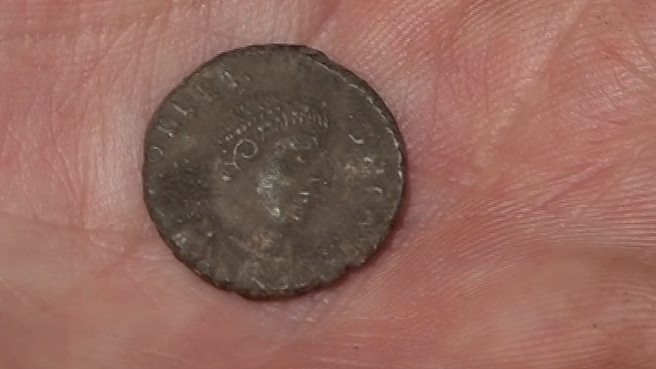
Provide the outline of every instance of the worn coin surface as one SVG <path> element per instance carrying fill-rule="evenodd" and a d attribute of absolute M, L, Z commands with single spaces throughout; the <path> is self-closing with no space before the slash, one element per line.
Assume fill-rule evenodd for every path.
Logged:
<path fill-rule="evenodd" d="M 325 285 L 338 279 L 351 267 L 362 265 L 385 240 L 398 212 L 404 188 L 403 143 L 394 118 L 382 100 L 368 84 L 318 51 L 304 46 L 272 44 L 250 46 L 223 53 L 201 66 L 167 96 L 156 111 L 146 131 L 143 176 L 145 203 L 160 235 L 176 257 L 204 279 L 218 287 L 236 292 L 248 298 L 261 299 L 293 296 Z"/>

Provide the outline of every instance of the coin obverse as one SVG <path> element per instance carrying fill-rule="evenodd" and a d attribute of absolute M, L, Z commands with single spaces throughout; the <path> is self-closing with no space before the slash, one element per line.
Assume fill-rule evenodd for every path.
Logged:
<path fill-rule="evenodd" d="M 398 212 L 404 189 L 403 143 L 394 118 L 382 100 L 368 84 L 351 72 L 331 61 L 321 52 L 304 46 L 274 44 L 249 46 L 221 54 L 203 65 L 189 76 L 166 97 L 154 114 L 146 130 L 143 175 L 145 201 L 150 215 L 161 237 L 177 258 L 205 280 L 220 288 L 237 292 L 246 298 L 265 299 L 293 296 L 329 284 L 371 257 L 388 235 Z"/>

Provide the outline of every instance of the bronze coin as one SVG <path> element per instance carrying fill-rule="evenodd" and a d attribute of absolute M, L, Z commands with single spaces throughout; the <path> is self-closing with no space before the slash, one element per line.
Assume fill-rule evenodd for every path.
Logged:
<path fill-rule="evenodd" d="M 394 118 L 381 98 L 365 81 L 316 50 L 304 46 L 273 44 L 248 46 L 221 54 L 198 68 L 166 97 L 154 114 L 146 131 L 143 179 L 145 201 L 150 215 L 161 237 L 177 258 L 205 280 L 220 288 L 234 291 L 248 298 L 262 299 L 292 296 L 326 285 L 338 279 L 351 267 L 359 266 L 368 260 L 386 238 L 398 212 L 404 189 L 403 142 Z"/>

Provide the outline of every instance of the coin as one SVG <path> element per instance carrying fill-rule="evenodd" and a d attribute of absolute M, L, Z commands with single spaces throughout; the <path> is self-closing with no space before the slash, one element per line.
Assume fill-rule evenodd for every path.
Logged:
<path fill-rule="evenodd" d="M 362 265 L 371 257 L 387 237 L 399 210 L 404 188 L 404 160 L 402 139 L 393 116 L 377 93 L 362 79 L 326 57 L 322 52 L 300 45 L 271 44 L 248 46 L 223 53 L 199 67 L 165 98 L 154 114 L 146 130 L 143 172 L 144 195 L 149 214 L 163 240 L 176 257 L 202 278 L 220 288 L 236 292 L 249 299 L 267 299 L 294 296 L 326 285 L 339 279 L 350 268 Z"/>

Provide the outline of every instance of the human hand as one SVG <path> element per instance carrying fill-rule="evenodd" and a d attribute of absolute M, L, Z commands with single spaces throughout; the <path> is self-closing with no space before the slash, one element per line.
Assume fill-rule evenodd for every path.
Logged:
<path fill-rule="evenodd" d="M 656 3 L 642 0 L 314 1 L 193 1 L 0 0 L 0 287 L 0 368 L 405 368 L 651 368 L 656 360 L 656 59 Z M 398 230 L 377 258 L 336 286 L 295 299 L 279 302 L 253 302 L 208 286 L 175 259 L 156 234 L 143 205 L 140 173 L 143 133 L 154 107 L 191 69 L 220 52 L 251 43 L 298 42 L 317 48 L 369 81 L 395 111 L 408 147 L 409 196 Z"/>

